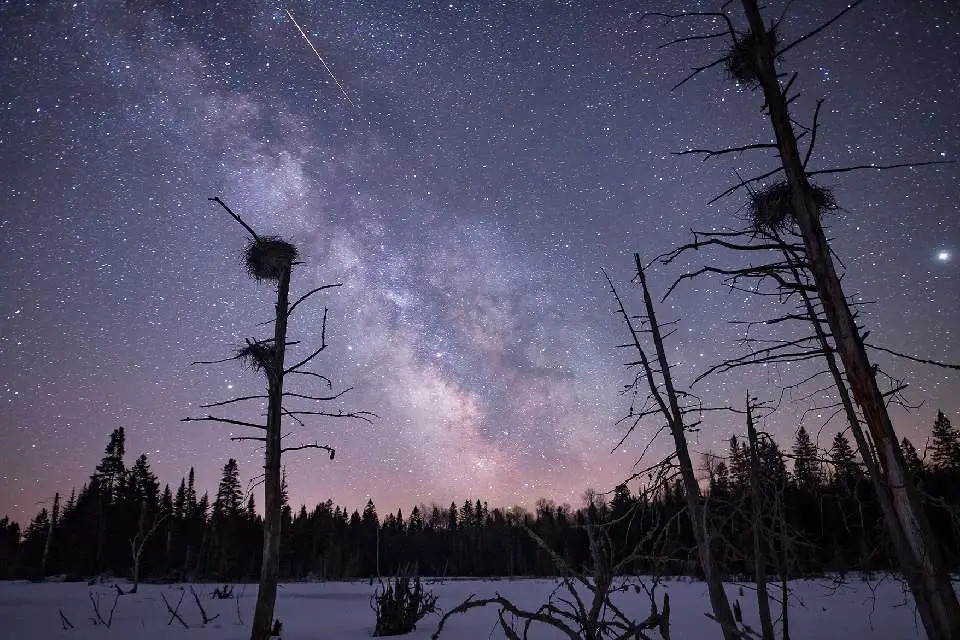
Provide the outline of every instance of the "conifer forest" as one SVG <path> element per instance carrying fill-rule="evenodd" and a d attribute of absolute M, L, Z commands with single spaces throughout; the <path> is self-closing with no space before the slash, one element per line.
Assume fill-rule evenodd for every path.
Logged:
<path fill-rule="evenodd" d="M 640 553 L 628 570 L 636 575 L 697 576 L 690 521 L 683 516 L 683 487 L 676 482 L 667 490 L 640 496 L 621 485 L 610 497 L 588 492 L 585 505 L 574 507 L 541 499 L 533 510 L 488 505 L 482 496 L 451 505 L 413 505 L 405 512 L 379 514 L 373 501 L 353 512 L 329 501 L 309 506 L 284 504 L 280 572 L 282 580 L 368 578 L 415 571 L 421 575 L 493 577 L 554 576 L 558 570 L 551 557 L 525 532 L 527 526 L 575 568 L 589 564 L 589 548 L 584 523 L 609 523 L 616 554 Z M 101 574 L 130 577 L 136 550 L 142 545 L 139 579 L 153 581 L 254 581 L 259 571 L 263 529 L 253 495 L 242 487 L 236 460 L 226 462 L 216 491 L 195 487 L 193 469 L 176 483 L 163 483 L 152 473 L 146 453 L 129 463 L 125 458 L 124 429 L 113 431 L 102 460 L 86 484 L 40 510 L 24 528 L 6 518 L 0 521 L 0 578 L 36 578 L 55 575 L 76 579 Z M 838 434 L 825 454 L 816 448 L 806 430 L 801 430 L 787 451 L 771 440 L 760 440 L 755 454 L 763 480 L 759 495 L 771 549 L 764 551 L 771 573 L 782 571 L 792 577 L 851 572 L 882 572 L 896 569 L 878 506 L 857 456 L 844 434 Z M 751 447 L 733 436 L 723 460 L 701 464 L 717 555 L 724 574 L 731 578 L 752 573 L 750 500 Z M 926 507 L 952 571 L 960 568 L 960 541 L 955 515 L 960 512 L 960 433 L 940 412 L 922 454 L 908 439 L 901 442 L 912 478 L 928 495 Z"/>

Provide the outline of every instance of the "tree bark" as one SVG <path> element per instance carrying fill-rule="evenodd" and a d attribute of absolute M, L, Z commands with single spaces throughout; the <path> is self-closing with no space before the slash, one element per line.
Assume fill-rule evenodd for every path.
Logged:
<path fill-rule="evenodd" d="M 270 636 L 273 624 L 279 574 L 279 556 L 282 515 L 281 480 L 281 432 L 282 402 L 290 272 L 289 266 L 278 280 L 274 344 L 275 354 L 268 375 L 268 412 L 267 419 L 264 488 L 265 493 L 263 554 L 258 595 L 252 627 L 251 640 L 267 640 Z"/>
<path fill-rule="evenodd" d="M 770 46 L 758 46 L 757 72 L 776 137 L 779 152 L 814 281 L 855 401 L 860 408 L 876 450 L 879 468 L 892 499 L 893 517 L 885 518 L 889 526 L 900 529 L 892 534 L 901 568 L 911 589 L 928 637 L 940 640 L 960 640 L 960 608 L 917 491 L 906 472 L 903 456 L 882 395 L 835 269 L 813 196 L 797 146 L 785 97 L 778 79 L 775 62 L 775 50 L 765 26 L 756 0 L 741 0 L 754 40 Z"/>

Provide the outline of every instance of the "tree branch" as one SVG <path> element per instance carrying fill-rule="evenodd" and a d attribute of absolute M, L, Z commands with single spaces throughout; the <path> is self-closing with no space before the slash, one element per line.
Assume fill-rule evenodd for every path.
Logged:
<path fill-rule="evenodd" d="M 210 415 L 203 417 L 192 417 L 182 418 L 180 422 L 211 421 L 234 425 L 251 427 L 263 430 L 267 428 L 265 425 L 230 419 L 217 417 Z"/>
<path fill-rule="evenodd" d="M 243 221 L 241 217 L 235 213 L 218 197 L 210 197 L 208 200 L 219 204 L 240 224 L 252 235 L 255 241 L 259 241 L 260 239 L 258 235 L 247 223 Z"/>

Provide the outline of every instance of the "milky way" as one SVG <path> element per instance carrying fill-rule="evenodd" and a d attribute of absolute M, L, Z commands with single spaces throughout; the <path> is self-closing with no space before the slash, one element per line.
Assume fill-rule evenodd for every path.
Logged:
<path fill-rule="evenodd" d="M 9 3 L 0 8 L 0 292 L 0 511 L 23 520 L 55 493 L 84 483 L 117 425 L 128 430 L 128 459 L 145 450 L 161 480 L 174 483 L 194 465 L 200 486 L 214 490 L 220 467 L 233 456 L 247 479 L 263 464 L 254 444 L 230 442 L 226 426 L 178 420 L 207 412 L 198 405 L 260 391 L 263 380 L 233 363 L 190 367 L 192 361 L 225 358 L 271 315 L 273 290 L 247 279 L 239 262 L 246 232 L 206 198 L 219 195 L 261 233 L 283 235 L 299 244 L 305 261 L 293 274 L 294 296 L 326 282 L 345 284 L 298 309 L 290 330 L 302 350 L 318 341 L 323 307 L 329 307 L 328 343 L 316 366 L 339 388 L 353 387 L 337 407 L 376 412 L 376 423 L 312 420 L 290 438 L 335 445 L 338 458 L 292 453 L 286 461 L 294 503 L 332 500 L 355 509 L 371 496 L 382 510 L 478 497 L 503 506 L 548 498 L 577 505 L 586 487 L 608 490 L 626 476 L 658 424 L 652 421 L 613 455 L 628 401 L 618 393 L 631 378 L 616 347 L 625 338 L 600 270 L 629 291 L 633 250 L 650 258 L 688 239 L 687 230 L 736 226 L 742 198 L 705 203 L 732 182 L 776 161 L 763 153 L 702 161 L 673 151 L 771 140 L 758 97 L 710 71 L 671 93 L 686 71 L 719 53 L 709 41 L 658 50 L 667 39 L 716 29 L 703 21 L 670 26 L 640 15 L 654 3 L 183 3 Z M 817 98 L 825 99 L 812 166 L 820 169 L 855 164 L 957 159 L 960 8 L 951 0 L 880 0 L 859 8 L 819 37 L 789 52 L 783 68 L 800 71 L 795 116 L 808 121 Z M 960 274 L 959 172 L 955 165 L 826 176 L 842 208 L 828 221 L 849 294 L 863 302 L 872 342 L 920 356 L 959 362 Z M 682 320 L 669 348 L 683 382 L 729 351 L 740 330 L 727 324 L 755 304 L 707 279 L 681 287 L 661 308 L 665 320 Z M 898 430 L 921 445 L 938 407 L 958 423 L 960 380 L 955 373 L 877 355 L 879 364 L 911 384 L 906 397 L 921 408 L 893 413 Z M 746 391 L 769 398 L 801 372 L 771 368 L 709 379 L 695 389 L 709 404 L 740 403 Z M 795 3 L 782 29 L 794 38 L 845 6 L 841 2 Z M 768 418 L 764 427 L 788 443 L 801 418 L 815 431 L 826 417 L 794 405 Z M 742 428 L 735 416 L 711 418 L 696 438 L 694 450 L 724 452 L 726 438 Z M 660 271 L 652 279 L 661 292 L 677 273 Z M 227 415 L 257 420 L 254 406 Z M 819 434 L 824 446 L 839 424 Z"/>

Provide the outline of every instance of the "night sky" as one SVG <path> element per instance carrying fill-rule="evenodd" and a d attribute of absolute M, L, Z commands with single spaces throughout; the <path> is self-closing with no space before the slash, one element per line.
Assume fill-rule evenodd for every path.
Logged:
<path fill-rule="evenodd" d="M 682 149 L 772 141 L 759 96 L 737 89 L 718 68 L 671 93 L 689 68 L 719 56 L 718 41 L 657 50 L 667 40 L 716 28 L 696 20 L 672 27 L 639 17 L 656 3 L 630 2 L 223 2 L 12 2 L 0 4 L 0 512 L 24 521 L 57 491 L 64 493 L 88 480 L 114 427 L 126 427 L 128 464 L 145 451 L 161 481 L 175 485 L 195 465 L 199 487 L 213 491 L 225 460 L 237 457 L 244 482 L 263 465 L 259 448 L 227 439 L 250 431 L 178 420 L 207 413 L 198 405 L 262 391 L 262 378 L 232 363 L 190 367 L 192 361 L 225 358 L 246 338 L 265 335 L 275 290 L 248 279 L 238 261 L 247 233 L 207 198 L 219 195 L 260 233 L 284 235 L 299 244 L 306 262 L 293 273 L 293 295 L 327 282 L 345 284 L 299 308 L 289 335 L 304 349 L 318 340 L 323 307 L 329 307 L 328 343 L 315 368 L 351 391 L 337 407 L 374 411 L 379 421 L 314 420 L 290 438 L 336 446 L 336 461 L 310 450 L 286 458 L 293 503 L 331 499 L 353 510 L 372 496 L 380 511 L 480 497 L 493 505 L 532 504 L 539 496 L 579 506 L 584 489 L 608 490 L 627 475 L 658 423 L 652 422 L 614 455 L 631 355 L 615 348 L 627 338 L 599 270 L 606 268 L 639 310 L 638 292 L 629 288 L 634 250 L 650 258 L 688 239 L 687 230 L 738 226 L 743 196 L 705 204 L 737 178 L 770 168 L 776 158 L 763 152 L 708 161 L 671 155 Z M 960 148 L 960 6 L 953 0 L 867 2 L 821 36 L 789 52 L 783 69 L 800 71 L 794 116 L 808 123 L 817 97 L 826 99 L 811 169 L 855 164 L 957 159 Z M 835 250 L 847 269 L 844 289 L 859 300 L 874 343 L 921 356 L 960 362 L 960 168 L 943 166 L 825 176 L 842 208 L 828 220 Z M 681 384 L 734 348 L 734 318 L 771 316 L 778 310 L 704 279 L 682 287 L 661 308 L 662 320 L 682 320 L 669 346 Z M 881 366 L 911 383 L 906 397 L 921 408 L 893 413 L 897 430 L 921 446 L 938 408 L 960 424 L 960 375 L 876 356 Z M 706 403 L 742 405 L 746 391 L 765 399 L 804 375 L 802 368 L 769 368 L 713 378 L 695 387 Z M 782 31 L 785 40 L 803 34 L 846 3 L 794 3 Z M 693 450 L 725 452 L 728 436 L 743 429 L 736 416 L 714 416 L 693 442 Z M 810 401 L 784 407 L 763 425 L 788 445 Z M 706 254 L 651 276 L 659 292 L 686 266 L 733 264 L 731 256 Z M 257 420 L 258 405 L 218 415 Z M 804 423 L 816 432 L 826 415 L 814 410 Z M 318 59 L 285 10 L 290 11 L 324 60 Z M 839 425 L 830 424 L 819 436 L 825 447 Z M 299 379 L 296 391 L 320 391 Z"/>

